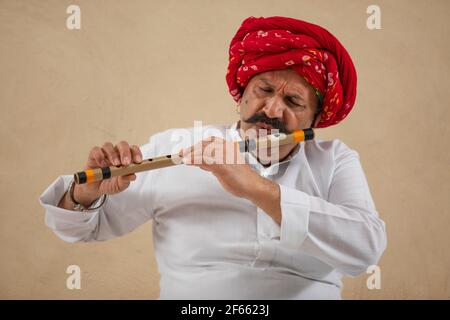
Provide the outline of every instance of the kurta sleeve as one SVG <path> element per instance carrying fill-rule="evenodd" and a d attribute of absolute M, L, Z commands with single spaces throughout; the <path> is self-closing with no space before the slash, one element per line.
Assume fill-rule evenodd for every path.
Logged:
<path fill-rule="evenodd" d="M 309 254 L 323 261 L 347 276 L 355 276 L 366 271 L 368 266 L 376 264 L 386 247 L 385 223 L 380 219 L 374 205 L 364 173 L 357 153 L 343 144 L 335 152 L 335 166 L 329 189 L 328 199 L 311 196 L 306 193 L 291 187 L 280 185 L 282 221 L 280 228 L 280 244 Z"/>
<path fill-rule="evenodd" d="M 58 207 L 59 201 L 67 190 L 73 177 L 68 175 L 58 177 L 39 197 L 39 201 L 45 210 L 45 223 L 58 237 L 67 242 L 79 242 L 102 241 L 125 235 L 152 218 L 153 210 L 149 200 L 151 191 L 151 171 L 136 173 L 136 180 L 130 183 L 129 187 L 122 192 L 114 195 L 110 195 L 104 206 L 97 210 L 89 212 L 80 212 L 63 209 Z M 144 159 L 154 156 L 155 152 L 154 135 L 147 144 L 140 146 L 141 151 Z"/>

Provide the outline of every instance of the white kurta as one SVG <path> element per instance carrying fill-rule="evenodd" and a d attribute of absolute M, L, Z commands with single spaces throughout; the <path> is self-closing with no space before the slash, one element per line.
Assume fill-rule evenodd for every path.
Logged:
<path fill-rule="evenodd" d="M 341 299 L 342 275 L 355 276 L 366 271 L 367 267 L 377 263 L 386 246 L 385 224 L 378 216 L 357 153 L 338 140 L 322 141 L 317 139 L 300 143 L 289 159 L 266 168 L 252 159 L 252 167 L 263 176 L 280 184 L 282 221 L 280 226 L 262 210 L 246 199 L 235 197 L 224 190 L 213 174 L 197 167 L 183 165 L 137 173 L 137 178 L 124 192 L 110 196 L 103 208 L 87 213 L 70 211 L 57 207 L 73 176 L 60 176 L 46 189 L 39 199 L 46 211 L 45 222 L 63 241 L 102 241 L 126 234 L 153 218 L 153 235 L 156 257 L 160 274 L 160 299 Z M 141 149 L 144 159 L 156 156 L 174 153 L 182 147 L 187 147 L 208 136 L 221 134 L 226 140 L 242 140 L 234 122 L 233 126 L 209 126 L 193 140 L 173 141 L 174 134 L 180 129 L 172 129 L 153 135 Z M 192 128 L 183 131 L 192 133 Z"/>

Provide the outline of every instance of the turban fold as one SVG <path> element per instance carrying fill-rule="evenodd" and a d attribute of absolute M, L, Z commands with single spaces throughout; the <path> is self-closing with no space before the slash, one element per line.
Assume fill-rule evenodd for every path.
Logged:
<path fill-rule="evenodd" d="M 350 56 L 344 47 L 330 32 L 319 26 L 304 21 L 291 18 L 274 16 L 276 17 L 259 18 L 251 17 L 245 19 L 230 43 L 229 54 L 229 63 L 226 78 L 230 93 L 235 101 L 239 102 L 246 86 L 253 75 L 268 71 L 291 68 L 303 77 L 314 89 L 319 99 L 322 109 L 317 127 L 326 127 L 336 124 L 346 117 L 351 110 L 355 102 L 357 77 L 355 68 Z"/>

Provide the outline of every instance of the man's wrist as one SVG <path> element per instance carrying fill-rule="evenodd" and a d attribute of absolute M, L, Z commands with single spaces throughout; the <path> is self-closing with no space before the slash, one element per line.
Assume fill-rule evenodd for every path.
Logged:
<path fill-rule="evenodd" d="M 252 188 L 248 193 L 247 199 L 255 203 L 256 202 L 258 203 L 266 199 L 270 198 L 275 199 L 279 189 L 278 184 L 269 179 L 259 176 L 261 175 L 256 175 L 256 178 L 252 184 Z"/>
<path fill-rule="evenodd" d="M 251 201 L 253 204 L 261 209 L 273 218 L 276 223 L 281 224 L 281 209 L 280 205 L 281 197 L 281 191 L 278 183 L 274 182 L 270 179 L 264 178 L 258 175 L 258 178 L 253 185 L 252 189 L 249 193 L 247 199 Z"/>
<path fill-rule="evenodd" d="M 74 187 L 73 193 L 73 197 L 76 202 L 80 204 L 86 208 L 88 208 L 97 200 L 101 197 L 101 194 L 92 194 L 85 190 L 84 190 L 82 186 L 75 184 L 74 183 L 73 189 Z"/>

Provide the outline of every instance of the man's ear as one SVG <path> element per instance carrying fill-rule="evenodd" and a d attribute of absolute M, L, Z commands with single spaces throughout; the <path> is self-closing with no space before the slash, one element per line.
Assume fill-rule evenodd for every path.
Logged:
<path fill-rule="evenodd" d="M 317 127 L 317 126 L 320 121 L 321 117 L 321 113 L 318 115 L 317 116 L 313 125 L 314 128 Z"/>

